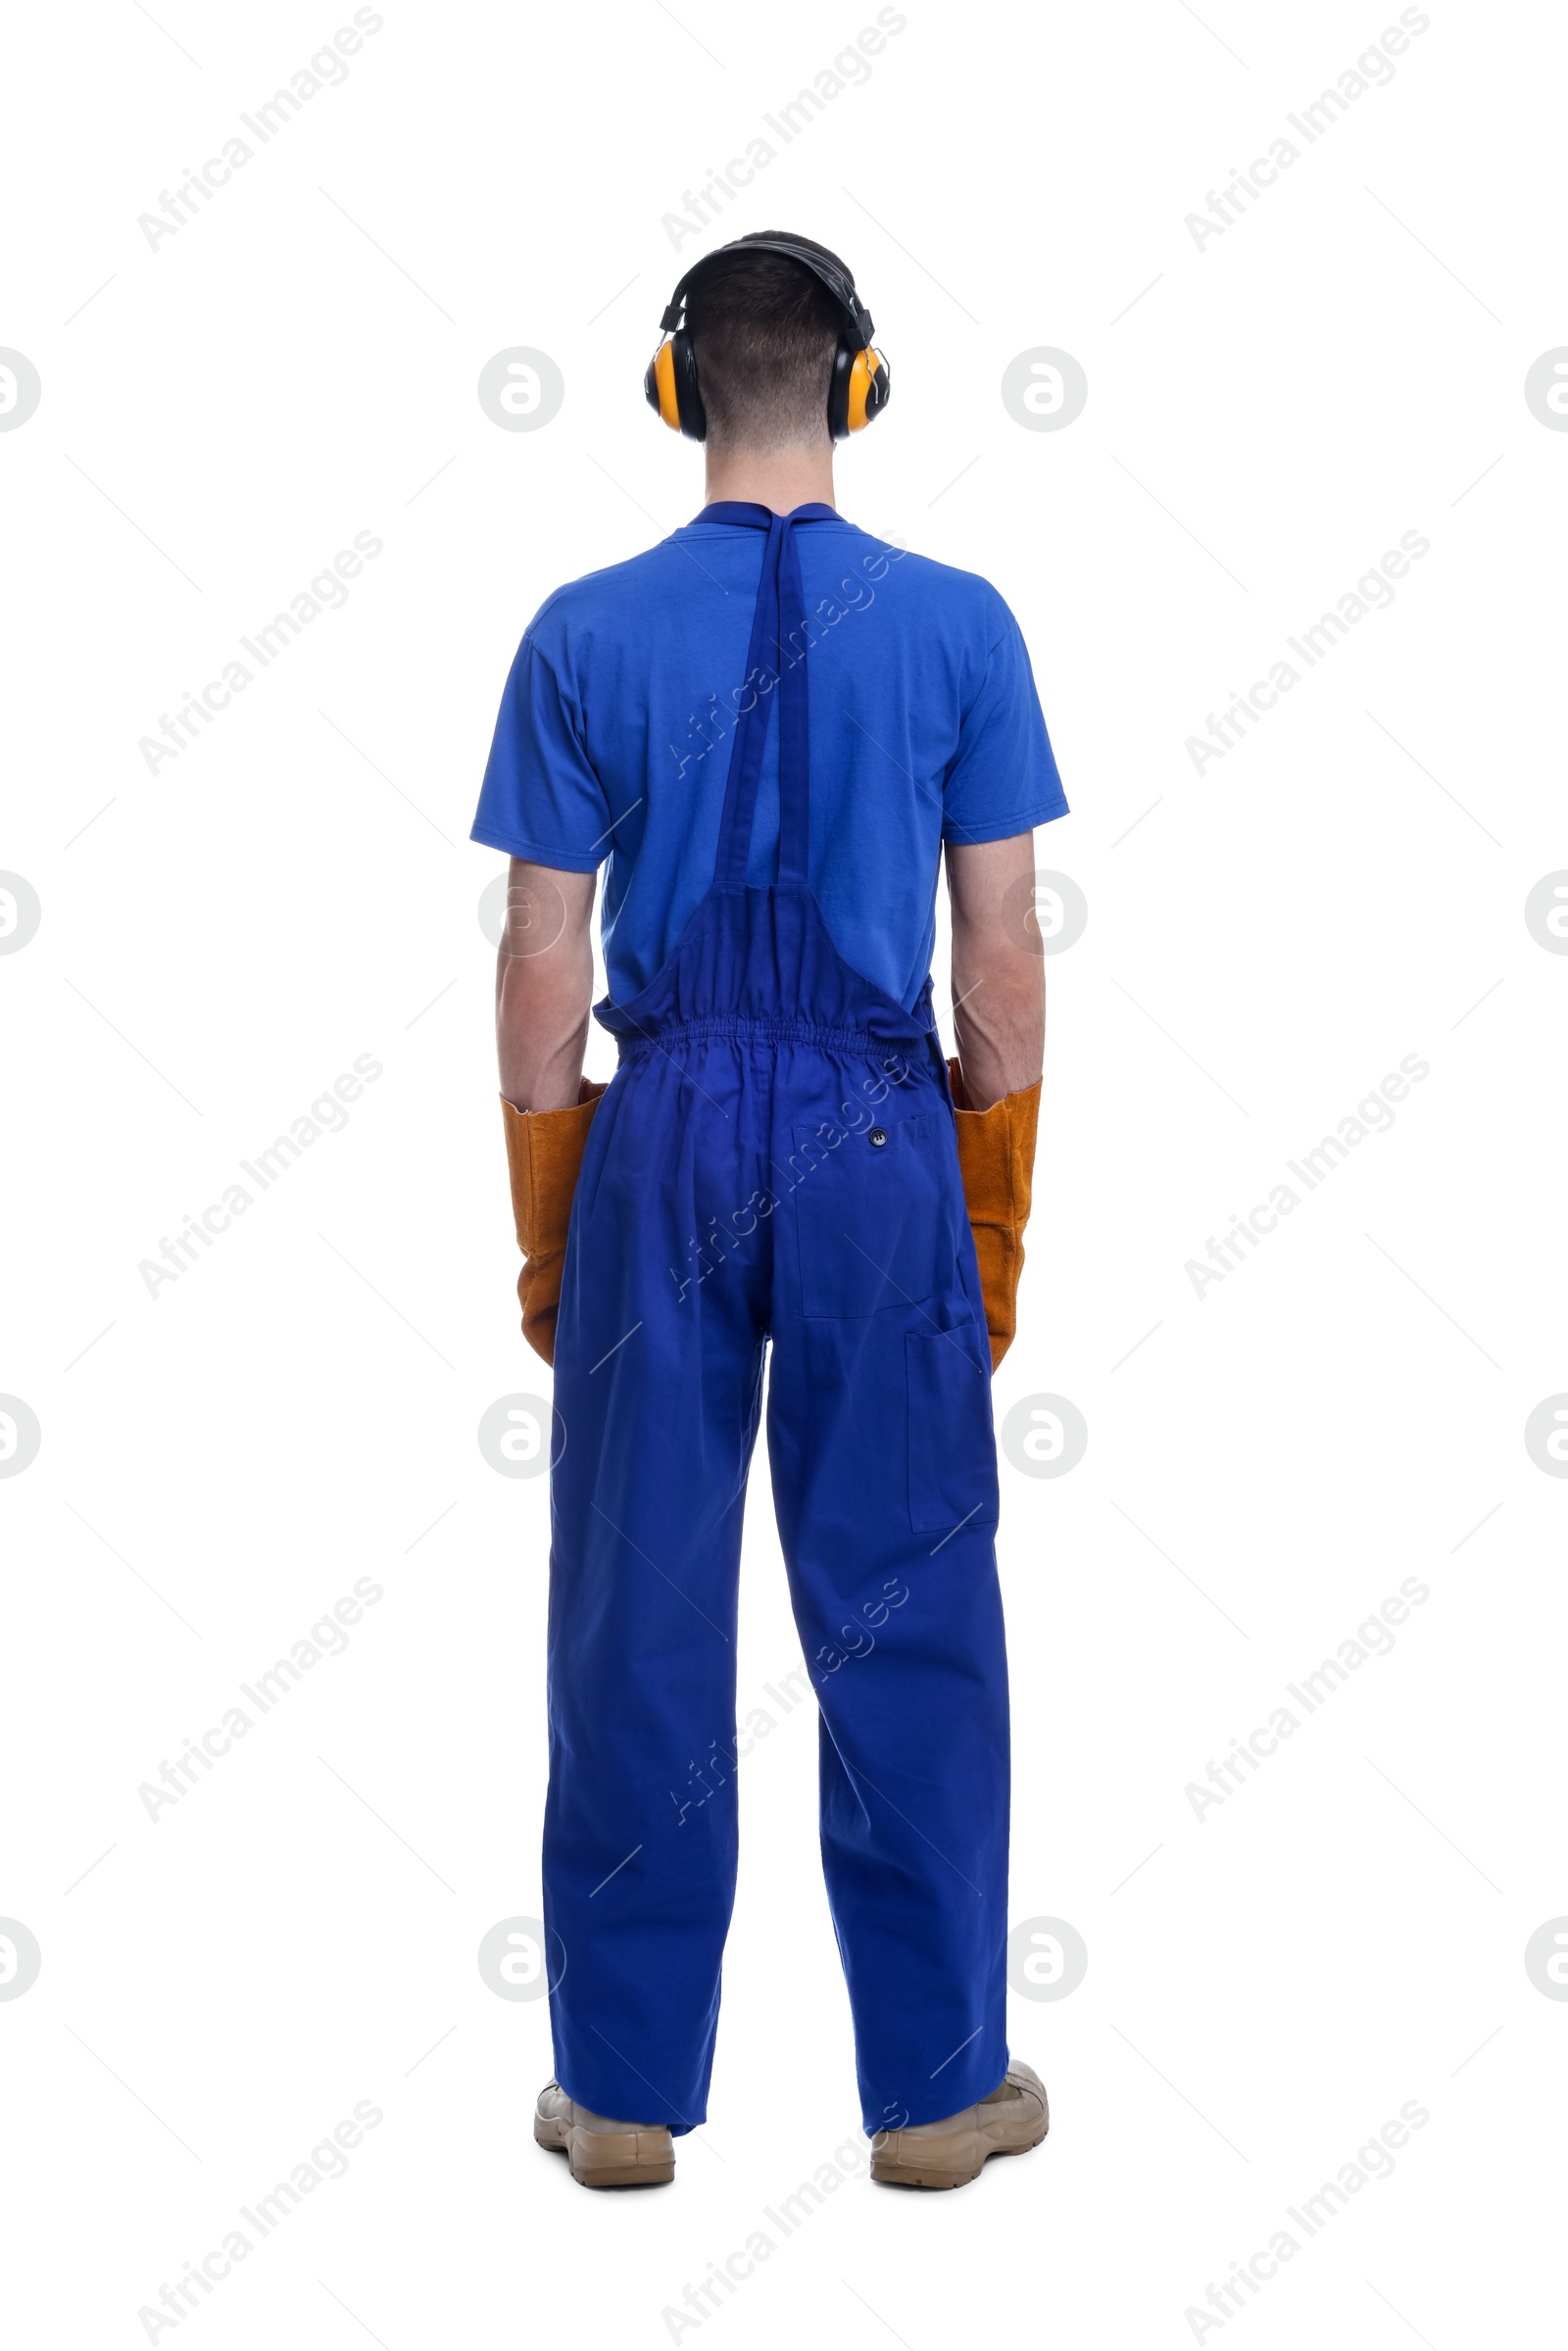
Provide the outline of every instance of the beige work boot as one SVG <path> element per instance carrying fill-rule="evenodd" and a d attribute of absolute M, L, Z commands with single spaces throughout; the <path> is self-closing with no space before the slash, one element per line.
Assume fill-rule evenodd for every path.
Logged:
<path fill-rule="evenodd" d="M 630 2187 L 669 2183 L 674 2176 L 674 2149 L 668 2127 L 606 2119 L 573 2102 L 553 2079 L 538 2095 L 534 2125 L 535 2143 L 548 2150 L 566 2154 L 573 2180 L 589 2187 Z"/>
<path fill-rule="evenodd" d="M 948 2118 L 925 2125 L 877 2132 L 872 2140 L 871 2180 L 916 2188 L 954 2188 L 976 2180 L 990 2156 L 1023 2153 L 1041 2143 L 1049 2131 L 1049 2109 L 1044 2085 L 1032 2068 L 1017 2060 L 1009 2066 L 1002 2085 L 987 2098 Z"/>

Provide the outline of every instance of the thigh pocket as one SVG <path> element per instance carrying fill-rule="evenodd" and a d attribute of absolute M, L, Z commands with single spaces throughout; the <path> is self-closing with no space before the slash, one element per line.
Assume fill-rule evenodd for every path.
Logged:
<path fill-rule="evenodd" d="M 920 1115 L 848 1134 L 828 1123 L 794 1128 L 791 1166 L 800 1255 L 802 1312 L 812 1317 L 853 1318 L 928 1299 L 955 1262 L 956 1240 L 941 1128 L 935 1115 Z"/>
<path fill-rule="evenodd" d="M 962 1525 L 994 1529 L 999 1519 L 999 1496 L 991 1403 L 990 1350 L 985 1332 L 971 1320 L 950 1330 L 909 1333 L 906 1338 L 908 1438 L 908 1494 L 911 1524 L 915 1532 L 948 1535 Z"/>

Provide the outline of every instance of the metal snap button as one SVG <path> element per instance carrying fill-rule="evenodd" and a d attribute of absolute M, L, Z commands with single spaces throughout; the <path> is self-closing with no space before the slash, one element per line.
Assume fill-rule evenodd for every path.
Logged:
<path fill-rule="evenodd" d="M 869 1132 L 868 1141 L 873 1148 L 880 1148 L 886 1146 L 888 1139 L 886 1131 L 878 1126 Z"/>

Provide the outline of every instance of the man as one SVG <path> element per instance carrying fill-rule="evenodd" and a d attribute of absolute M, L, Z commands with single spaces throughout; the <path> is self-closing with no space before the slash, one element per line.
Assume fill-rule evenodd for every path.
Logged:
<path fill-rule="evenodd" d="M 988 1380 L 1011 1337 L 1043 1059 L 1044 991 L 1030 830 L 1065 808 L 1018 627 L 991 586 L 866 535 L 834 510 L 833 446 L 886 406 L 891 377 L 844 264 L 810 241 L 766 231 L 710 254 L 677 287 L 645 390 L 665 421 L 706 442 L 708 505 L 647 554 L 560 589 L 529 625 L 508 684 L 472 837 L 512 855 L 509 920 L 498 966 L 498 1042 L 527 1339 L 556 1367 L 544 1896 L 557 2076 L 539 2099 L 534 2134 L 590 2186 L 668 2181 L 676 2137 L 704 2120 L 736 1863 L 735 1637 L 743 1503 L 769 1346 L 768 1459 L 795 1617 L 819 1706 L 822 1861 L 855 2021 L 860 2100 L 879 2180 L 953 2186 L 1046 2135 L 1045 2091 L 1004 2042 L 1008 1763 L 1005 1659 L 994 1543 L 999 1497 Z M 594 1009 L 620 1051 L 609 1089 L 581 1080 L 593 973 L 588 922 L 600 864 L 609 996 Z M 956 1062 L 943 1063 L 928 977 L 943 850 L 952 904 Z"/>

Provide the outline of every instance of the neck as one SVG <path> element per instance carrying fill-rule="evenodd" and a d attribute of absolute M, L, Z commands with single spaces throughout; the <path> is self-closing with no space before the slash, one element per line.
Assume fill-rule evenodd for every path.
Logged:
<path fill-rule="evenodd" d="M 820 443 L 791 445 L 771 451 L 737 449 L 706 452 L 706 504 L 729 501 L 760 504 L 782 515 L 808 502 L 834 506 L 833 444 L 825 435 Z"/>

